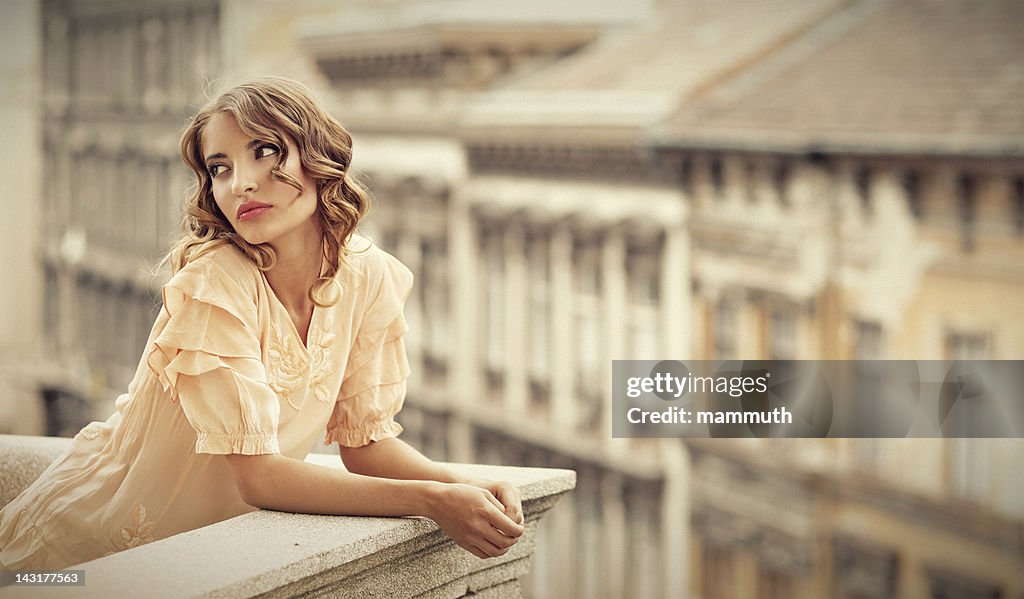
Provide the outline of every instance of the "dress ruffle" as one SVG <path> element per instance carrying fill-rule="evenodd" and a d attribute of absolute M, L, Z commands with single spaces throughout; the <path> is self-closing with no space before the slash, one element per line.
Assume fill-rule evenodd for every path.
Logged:
<path fill-rule="evenodd" d="M 403 314 L 403 307 L 413 283 L 411 272 L 394 258 L 387 256 L 383 278 L 378 292 L 362 321 L 359 332 L 351 350 L 340 392 L 325 435 L 325 443 L 337 442 L 344 446 L 357 447 L 385 438 L 396 436 L 404 429 L 393 419 L 403 405 L 410 368 L 403 337 L 410 330 Z"/>
<path fill-rule="evenodd" d="M 210 259 L 201 258 L 177 273 L 163 288 L 164 325 L 154 340 L 147 356 L 147 364 L 173 402 L 180 402 L 187 418 L 197 433 L 196 452 L 222 454 L 236 453 L 249 454 L 280 453 L 276 432 L 280 408 L 277 397 L 267 383 L 266 371 L 261 361 L 261 352 L 253 293 L 247 293 L 240 283 L 220 265 Z"/>

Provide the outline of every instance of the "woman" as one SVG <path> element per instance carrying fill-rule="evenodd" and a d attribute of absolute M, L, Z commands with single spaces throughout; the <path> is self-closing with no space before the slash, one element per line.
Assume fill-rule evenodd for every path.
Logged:
<path fill-rule="evenodd" d="M 481 558 L 503 555 L 524 531 L 519 493 L 508 483 L 465 479 L 428 459 L 395 437 L 402 429 L 393 419 L 403 403 L 408 366 L 402 338 L 407 329 L 401 310 L 412 285 L 412 275 L 400 262 L 353 232 L 370 203 L 367 193 L 349 175 L 351 138 L 300 83 L 268 77 L 234 87 L 199 112 L 185 130 L 181 144 L 182 159 L 195 171 L 198 185 L 186 204 L 185 234 L 167 257 L 175 274 L 163 289 L 163 306 L 133 380 L 108 421 L 91 423 L 76 436 L 70 450 L 0 512 L 0 568 L 14 570 L 63 568 L 262 508 L 299 513 L 431 517 L 459 545 Z M 348 472 L 305 463 L 304 458 L 323 432 L 327 443 L 337 442 Z"/>

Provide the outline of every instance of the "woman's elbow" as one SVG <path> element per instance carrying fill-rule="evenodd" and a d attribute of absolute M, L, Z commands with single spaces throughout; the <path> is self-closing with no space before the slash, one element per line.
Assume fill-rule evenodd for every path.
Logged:
<path fill-rule="evenodd" d="M 241 498 L 246 504 L 259 508 L 264 508 L 266 501 L 264 489 L 268 480 L 268 469 L 276 455 L 252 455 L 230 454 L 225 456 L 231 468 L 237 489 Z"/>
<path fill-rule="evenodd" d="M 373 475 L 374 470 L 373 465 L 373 450 L 376 443 L 372 442 L 359 447 L 353 447 L 339 446 L 339 454 L 346 468 L 350 473 L 364 475 Z"/>

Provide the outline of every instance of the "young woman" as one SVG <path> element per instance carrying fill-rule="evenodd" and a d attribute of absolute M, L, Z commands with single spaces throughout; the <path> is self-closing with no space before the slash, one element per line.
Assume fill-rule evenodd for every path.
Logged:
<path fill-rule="evenodd" d="M 402 338 L 407 329 L 402 311 L 413 277 L 401 263 L 353 231 L 370 204 L 368 194 L 350 175 L 351 137 L 298 82 L 270 77 L 234 87 L 200 111 L 186 128 L 181 143 L 182 158 L 195 173 L 198 185 L 186 203 L 185 234 L 168 255 L 174 274 L 163 290 L 163 305 L 129 390 L 115 401 L 116 412 L 105 422 L 92 422 L 75 437 L 70 450 L 0 512 L 0 569 L 60 569 L 262 508 L 299 513 L 380 516 L 419 515 L 431 518 L 459 545 L 480 558 L 503 555 L 524 531 L 520 498 L 514 486 L 504 482 L 468 480 L 433 462 L 396 438 L 402 429 L 393 419 L 403 403 L 409 370 Z M 337 442 L 348 472 L 303 462 L 319 435 L 326 433 L 325 442 Z"/>

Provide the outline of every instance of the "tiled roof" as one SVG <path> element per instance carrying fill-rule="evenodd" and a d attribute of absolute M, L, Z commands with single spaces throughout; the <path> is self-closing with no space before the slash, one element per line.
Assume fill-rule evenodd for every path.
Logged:
<path fill-rule="evenodd" d="M 858 3 L 847 13 L 831 19 L 784 49 L 691 102 L 686 102 L 656 130 L 656 137 L 668 145 L 701 147 L 728 146 L 761 149 L 950 152 L 1024 155 L 1024 0 L 895 0 L 891 2 Z"/>

